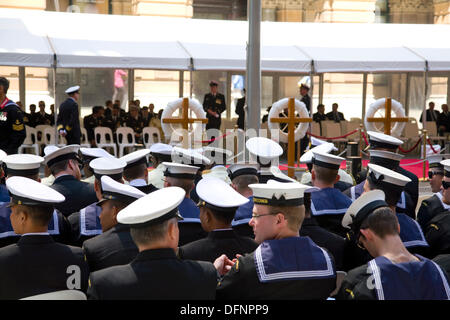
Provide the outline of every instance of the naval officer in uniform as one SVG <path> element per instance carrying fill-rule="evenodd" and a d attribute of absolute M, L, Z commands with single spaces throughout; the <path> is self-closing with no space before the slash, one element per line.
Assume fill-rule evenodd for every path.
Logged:
<path fill-rule="evenodd" d="M 153 169 L 148 174 L 148 183 L 155 186 L 156 188 L 160 189 L 164 187 L 164 177 L 163 172 L 164 174 L 165 169 L 162 163 L 165 162 L 172 162 L 172 151 L 173 147 L 167 144 L 161 143 L 156 143 L 151 145 L 150 150 L 150 161 L 152 165 Z"/>
<path fill-rule="evenodd" d="M 252 252 L 256 249 L 257 245 L 251 238 L 238 235 L 231 227 L 231 223 L 235 215 L 236 209 L 250 201 L 239 193 L 221 179 L 214 177 L 209 177 L 201 179 L 197 185 L 197 192 L 200 199 L 198 206 L 200 209 L 200 217 L 202 228 L 208 233 L 207 237 L 187 244 L 179 248 L 179 257 L 185 259 L 207 261 L 214 262 L 222 253 L 230 257 L 234 257 L 238 254 L 242 255 L 248 253 Z"/>
<path fill-rule="evenodd" d="M 151 193 L 137 200 L 122 210 L 117 217 L 118 222 L 129 226 L 131 230 L 131 235 L 138 248 L 139 252 L 135 259 L 128 264 L 105 269 L 92 273 L 90 277 L 90 286 L 88 290 L 88 298 L 108 300 L 122 299 L 139 300 L 145 299 L 152 300 L 214 300 L 217 283 L 217 272 L 212 263 L 199 261 L 181 260 L 177 257 L 175 252 L 178 245 L 179 232 L 178 227 L 178 220 L 183 218 L 178 214 L 178 206 L 185 198 L 185 191 L 178 187 L 167 187 Z"/>
<path fill-rule="evenodd" d="M 0 249 L 0 299 L 19 299 L 35 295 L 54 291 L 72 289 L 86 291 L 88 279 L 88 268 L 83 258 L 81 249 L 54 242 L 48 231 L 48 225 L 54 211 L 54 204 L 64 202 L 65 198 L 61 193 L 34 180 L 17 176 L 9 178 L 6 182 L 7 188 L 11 195 L 11 222 L 14 232 L 21 235 L 20 240 L 16 243 Z"/>
<path fill-rule="evenodd" d="M 91 272 L 113 266 L 126 264 L 130 262 L 134 259 L 138 252 L 137 248 L 131 238 L 129 226 L 121 224 L 117 222 L 117 216 L 120 211 L 133 202 L 145 195 L 145 193 L 129 185 L 124 184 L 114 180 L 108 176 L 101 176 L 101 185 L 102 199 L 96 204 L 102 209 L 99 217 L 102 228 L 102 234 L 98 235 L 83 242 L 83 250 Z"/>
<path fill-rule="evenodd" d="M 158 189 L 153 185 L 148 183 L 148 164 L 147 157 L 150 152 L 150 149 L 141 149 L 128 154 L 120 158 L 127 163 L 126 167 L 124 168 L 123 175 L 124 180 L 128 182 L 132 186 L 142 191 L 147 194 Z"/>
<path fill-rule="evenodd" d="M 57 120 L 57 127 L 59 134 L 66 138 L 68 145 L 81 143 L 81 133 L 79 117 L 79 107 L 77 102 L 79 99 L 80 91 L 80 86 L 76 86 L 68 88 L 68 89 L 64 92 L 70 96 L 60 105 Z"/>

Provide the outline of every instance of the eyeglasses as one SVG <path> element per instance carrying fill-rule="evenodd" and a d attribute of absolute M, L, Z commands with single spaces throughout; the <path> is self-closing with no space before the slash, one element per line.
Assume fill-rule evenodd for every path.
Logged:
<path fill-rule="evenodd" d="M 258 218 L 264 216 L 275 215 L 277 215 L 272 213 L 266 214 L 260 214 L 260 215 L 252 213 L 252 218 Z"/>
<path fill-rule="evenodd" d="M 442 185 L 444 189 L 448 189 L 450 186 L 450 182 L 442 181 Z"/>

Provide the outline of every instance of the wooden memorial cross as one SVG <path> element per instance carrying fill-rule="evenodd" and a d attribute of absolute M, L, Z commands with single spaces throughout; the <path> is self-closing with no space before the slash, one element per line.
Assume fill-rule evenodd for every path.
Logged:
<path fill-rule="evenodd" d="M 312 118 L 301 118 L 295 116 L 295 98 L 290 98 L 288 102 L 288 117 L 278 118 L 270 118 L 270 122 L 281 123 L 288 123 L 288 177 L 295 178 L 294 170 L 295 160 L 295 131 L 296 127 L 294 126 L 298 123 L 312 122 Z"/>
<path fill-rule="evenodd" d="M 189 114 L 188 110 L 189 106 L 189 99 L 187 98 L 183 98 L 182 107 L 182 114 L 181 118 L 169 118 L 163 119 L 163 123 L 181 124 L 182 125 L 182 129 L 184 129 L 183 138 L 182 142 L 183 148 L 187 149 L 189 148 L 188 144 L 188 140 L 187 133 L 189 128 L 189 124 L 191 123 L 198 122 L 207 123 L 209 119 L 193 118 L 189 118 Z"/>
<path fill-rule="evenodd" d="M 367 118 L 368 123 L 369 122 L 379 122 L 384 123 L 384 134 L 389 135 L 391 134 L 391 123 L 396 122 L 408 122 L 410 118 L 402 117 L 391 117 L 391 111 L 392 103 L 391 98 L 386 98 L 385 103 L 385 117 L 383 118 Z"/>

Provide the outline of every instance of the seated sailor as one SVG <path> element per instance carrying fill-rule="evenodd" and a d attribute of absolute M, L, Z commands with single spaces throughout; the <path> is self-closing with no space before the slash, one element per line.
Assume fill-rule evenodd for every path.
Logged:
<path fill-rule="evenodd" d="M 344 159 L 319 150 L 320 151 L 313 151 L 313 156 L 312 160 L 313 166 L 311 173 L 312 182 L 313 186 L 320 188 L 321 190 L 311 194 L 311 214 L 320 226 L 343 237 L 345 236 L 346 230 L 342 228 L 341 223 L 342 218 L 351 203 L 350 199 L 337 189 L 333 188 L 334 184 L 339 180 L 338 170 L 341 163 Z"/>
<path fill-rule="evenodd" d="M 441 254 L 446 254 L 450 253 L 450 206 L 446 203 L 450 203 L 450 159 L 440 162 L 444 167 L 445 175 L 442 181 L 442 189 L 441 193 L 438 193 L 430 199 L 425 200 L 428 205 L 423 207 L 427 210 L 419 211 L 423 222 L 425 216 L 428 220 L 424 225 L 424 229 L 425 237 L 430 246 L 430 256 L 435 256 Z"/>
<path fill-rule="evenodd" d="M 230 180 L 232 181 L 231 186 L 240 194 L 249 199 L 249 201 L 241 206 L 237 209 L 232 224 L 233 228 L 238 234 L 254 238 L 253 230 L 248 224 L 252 217 L 253 203 L 253 193 L 249 185 L 258 183 L 258 173 L 259 165 L 256 163 L 237 163 L 229 166 L 228 169 Z"/>
<path fill-rule="evenodd" d="M 429 224 L 430 220 L 440 213 L 445 212 L 450 210 L 450 193 L 445 192 L 446 190 L 443 186 L 442 181 L 450 182 L 450 159 L 447 160 L 443 159 L 444 155 L 440 155 L 429 159 L 429 174 L 430 182 L 434 195 L 427 199 L 423 200 L 419 209 L 417 216 L 417 220 L 421 227 L 425 230 Z M 442 159 L 440 162 L 434 162 L 435 159 Z"/>
<path fill-rule="evenodd" d="M 124 168 L 123 175 L 124 180 L 128 182 L 132 186 L 133 186 L 147 194 L 157 190 L 155 186 L 147 183 L 148 179 L 148 165 L 147 156 L 151 151 L 147 149 L 141 149 L 128 154 L 120 158 L 127 163 L 126 167 Z"/>
<path fill-rule="evenodd" d="M 5 157 L 3 160 L 3 170 L 7 180 L 12 177 L 17 176 L 25 177 L 40 182 L 39 173 L 40 167 L 44 160 L 42 157 L 30 154 L 14 154 Z M 3 247 L 12 243 L 16 243 L 21 237 L 15 233 L 11 224 L 10 218 L 11 212 L 9 198 L 8 201 L 0 203 L 0 247 Z M 48 232 L 52 237 L 54 241 L 64 243 L 69 243 L 71 235 L 71 230 L 70 225 L 66 218 L 58 211 L 54 209 L 54 211 L 48 225 Z"/>
<path fill-rule="evenodd" d="M 161 143 L 156 143 L 151 145 L 149 149 L 150 151 L 150 155 L 149 159 L 153 168 L 148 174 L 148 184 L 154 185 L 156 188 L 160 189 L 164 187 L 164 178 L 163 173 L 165 169 L 163 162 L 172 162 L 171 156 L 173 147 L 167 144 Z"/>
<path fill-rule="evenodd" d="M 276 142 L 270 139 L 263 137 L 254 137 L 247 140 L 246 147 L 250 154 L 250 159 L 252 162 L 256 162 L 260 165 L 259 178 L 259 183 L 266 183 L 270 179 L 274 180 L 278 180 L 270 171 L 270 166 L 279 166 L 279 157 L 283 154 L 283 150 L 281 146 Z"/>
<path fill-rule="evenodd" d="M 55 190 L 36 181 L 25 177 L 13 176 L 6 181 L 6 185 L 11 196 L 11 222 L 14 232 L 21 235 L 18 242 L 0 249 L 0 300 L 13 300 L 54 291 L 74 289 L 83 291 L 87 290 L 89 272 L 80 248 L 71 247 L 54 241 L 48 232 L 48 225 L 53 215 L 55 203 L 60 203 L 64 201 L 64 196 Z"/>
<path fill-rule="evenodd" d="M 174 162 L 171 163 L 167 162 L 162 163 L 166 169 L 164 173 L 165 180 L 164 187 L 176 186 L 182 188 L 185 192 L 185 197 L 179 205 L 179 211 L 184 220 L 179 223 L 180 234 L 179 245 L 181 246 L 187 243 L 204 238 L 206 234 L 201 225 L 201 222 L 199 217 L 200 211 L 195 202 L 190 197 L 190 193 L 194 187 L 194 180 L 199 169 L 198 167 Z"/>
<path fill-rule="evenodd" d="M 116 220 L 120 223 L 129 226 L 132 238 L 138 248 L 139 252 L 135 259 L 128 264 L 108 268 L 91 273 L 88 294 L 88 299 L 117 300 L 210 300 L 214 299 L 217 285 L 217 271 L 210 262 L 185 260 L 178 259 L 175 253 L 178 244 L 179 233 L 177 220 L 184 219 L 179 215 L 177 207 L 185 198 L 185 191 L 178 187 L 166 187 L 141 197 L 119 212 Z"/>
<path fill-rule="evenodd" d="M 222 253 L 230 257 L 234 257 L 238 254 L 241 255 L 252 252 L 256 249 L 257 245 L 251 238 L 238 235 L 231 227 L 231 222 L 233 219 L 237 208 L 249 202 L 247 198 L 241 195 L 225 182 L 219 178 L 213 177 L 206 177 L 199 181 L 197 185 L 197 192 L 200 199 L 198 206 L 200 209 L 200 217 L 202 228 L 208 233 L 207 237 L 187 244 L 179 248 L 179 257 L 183 259 L 197 260 L 214 262 Z"/>
<path fill-rule="evenodd" d="M 405 214 L 396 212 L 396 205 L 406 184 L 411 180 L 407 177 L 396 172 L 375 164 L 368 164 L 369 169 L 364 189 L 366 192 L 372 190 L 382 190 L 385 194 L 385 200 L 391 210 L 396 214 L 400 228 L 400 233 L 399 235 L 405 247 L 410 251 L 414 253 L 427 254 L 429 247 L 420 226 L 416 221 Z"/>
<path fill-rule="evenodd" d="M 90 162 L 95 159 L 101 157 L 109 157 L 114 158 L 114 156 L 109 153 L 104 149 L 100 148 L 89 148 L 81 147 L 80 149 L 81 159 L 84 165 L 83 167 L 84 171 L 84 177 L 81 181 L 89 183 L 94 184 L 95 178 L 92 168 L 89 165 Z"/>
<path fill-rule="evenodd" d="M 379 150 L 369 150 L 370 157 L 369 160 L 371 164 L 376 164 L 391 170 L 398 172 L 400 161 L 404 156 L 396 153 L 387 151 Z M 403 191 L 398 202 L 396 206 L 397 207 L 396 211 L 400 213 L 404 213 L 414 219 L 415 217 L 415 207 L 409 193 Z M 359 197 L 364 191 L 365 178 L 363 181 L 356 185 L 343 192 L 350 197 L 353 201 Z"/>
<path fill-rule="evenodd" d="M 99 217 L 101 212 L 101 207 L 97 206 L 97 202 L 96 202 L 82 209 L 79 212 L 75 212 L 68 217 L 69 221 L 72 227 L 72 233 L 73 235 L 72 244 L 81 247 L 84 241 L 102 233 L 102 228 Z M 101 177 L 106 175 L 119 182 L 123 183 L 123 169 L 126 165 L 125 161 L 116 158 L 106 157 L 101 157 L 95 159 L 90 162 L 90 165 L 94 172 L 95 179 L 94 184 L 94 188 L 98 201 L 102 200 Z"/>
<path fill-rule="evenodd" d="M 366 264 L 349 271 L 342 284 L 336 298 L 348 300 L 359 299 L 384 300 L 450 300 L 450 294 L 448 280 L 445 273 L 436 263 L 421 256 L 411 254 L 405 247 L 399 235 L 400 226 L 397 217 L 389 207 L 393 207 L 385 201 L 385 193 L 381 190 L 373 190 L 365 193 L 350 206 L 342 222 L 343 226 L 351 229 L 357 242 L 369 251 L 374 258 Z"/>
<path fill-rule="evenodd" d="M 249 186 L 253 191 L 254 203 L 253 216 L 250 222 L 255 234 L 255 240 L 260 246 L 252 253 L 239 257 L 231 268 L 219 282 L 217 290 L 217 299 L 327 299 L 336 286 L 336 273 L 333 258 L 325 249 L 318 247 L 309 237 L 300 237 L 299 233 L 304 217 L 303 195 L 310 187 L 297 183 L 281 183 L 277 181 L 269 180 L 267 184 L 253 184 Z M 226 265 L 228 261 L 224 255 L 215 261 L 216 268 L 223 274 L 220 260 Z"/>
<path fill-rule="evenodd" d="M 139 198 L 146 195 L 145 193 L 132 186 L 121 183 L 104 174 L 101 178 L 101 185 L 102 199 L 96 204 L 102 209 L 99 217 L 102 228 L 102 233 L 83 242 L 83 251 L 91 273 L 92 272 L 116 265 L 126 264 L 133 260 L 139 251 L 131 238 L 129 226 L 124 225 L 117 222 L 117 216 L 120 211 Z"/>

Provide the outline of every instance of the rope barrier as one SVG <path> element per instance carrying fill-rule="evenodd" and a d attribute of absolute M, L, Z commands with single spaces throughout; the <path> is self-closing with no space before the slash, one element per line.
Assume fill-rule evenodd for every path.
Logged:
<path fill-rule="evenodd" d="M 423 136 L 420 136 L 418 140 L 414 145 L 413 147 L 407 150 L 405 150 L 399 146 L 398 148 L 401 152 L 406 153 L 412 152 L 419 144 L 422 139 Z"/>
<path fill-rule="evenodd" d="M 362 129 L 361 133 L 367 147 L 369 144 L 369 143 L 366 136 L 364 131 Z"/>
<path fill-rule="evenodd" d="M 424 162 L 428 160 L 427 159 L 423 159 L 418 161 L 417 162 L 405 164 L 400 164 L 400 166 L 407 166 L 416 165 Z"/>
<path fill-rule="evenodd" d="M 316 138 L 321 139 L 328 140 L 341 139 L 353 134 L 360 130 L 358 129 L 356 129 L 344 135 L 336 137 L 325 137 L 313 134 L 310 132 L 308 131 L 305 133 Z"/>
<path fill-rule="evenodd" d="M 194 142 L 206 143 L 210 143 L 215 141 L 216 140 L 224 138 L 224 137 L 233 133 L 235 132 L 231 131 L 229 132 L 224 134 L 218 137 L 214 137 L 213 139 L 207 140 L 196 141 Z"/>
<path fill-rule="evenodd" d="M 432 152 L 436 154 L 436 153 L 440 153 L 434 149 L 432 144 L 429 138 L 427 140 L 428 145 L 429 144 L 432 151 Z"/>

